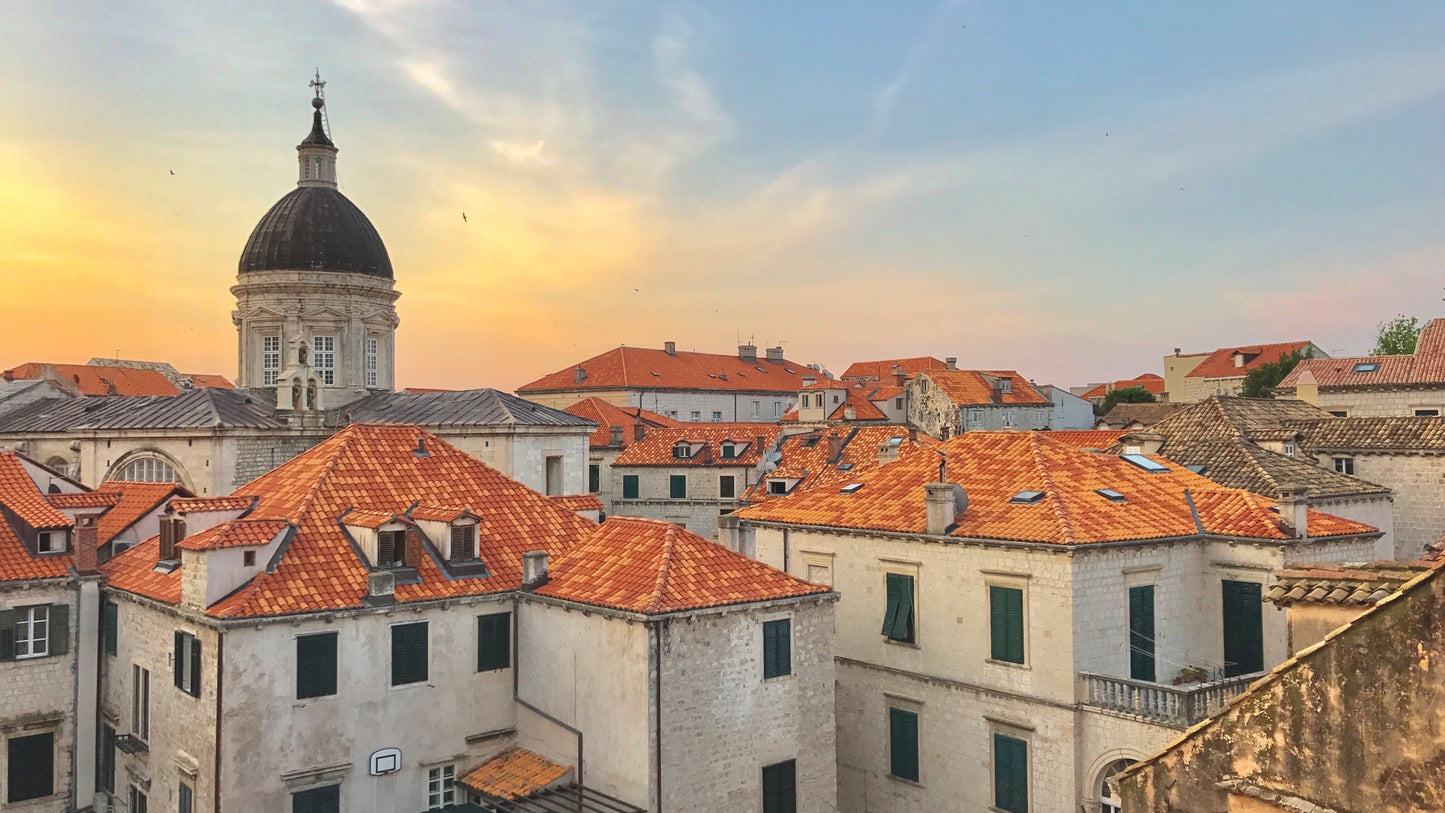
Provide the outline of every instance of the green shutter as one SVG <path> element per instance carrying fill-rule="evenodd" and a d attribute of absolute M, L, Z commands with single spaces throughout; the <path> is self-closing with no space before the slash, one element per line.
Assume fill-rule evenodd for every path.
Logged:
<path fill-rule="evenodd" d="M 913 576 L 893 573 L 887 573 L 886 578 L 887 606 L 882 633 L 893 640 L 911 643 L 914 639 L 913 594 Z"/>
<path fill-rule="evenodd" d="M 69 606 L 65 604 L 57 604 L 49 606 L 48 621 L 48 642 L 47 651 L 50 656 L 64 655 L 68 654 L 70 641 L 69 618 Z"/>
<path fill-rule="evenodd" d="M 991 658 L 995 660 L 1023 664 L 1024 660 L 1024 630 L 1023 593 L 1021 589 L 989 585 L 990 613 Z"/>
<path fill-rule="evenodd" d="M 994 808 L 1011 813 L 1028 813 L 1028 785 L 1027 742 L 997 733 L 993 735 L 994 747 Z"/>
<path fill-rule="evenodd" d="M 478 616 L 477 672 L 484 672 L 508 668 L 511 664 L 510 642 L 511 624 L 511 613 L 498 613 Z"/>
<path fill-rule="evenodd" d="M 1146 585 L 1129 588 L 1129 619 L 1130 675 L 1132 679 L 1152 682 L 1156 680 L 1154 600 L 1154 585 Z"/>
<path fill-rule="evenodd" d="M 297 699 L 303 699 L 332 695 L 336 694 L 337 672 L 337 632 L 299 636 L 296 640 L 297 656 Z"/>
<path fill-rule="evenodd" d="M 0 610 L 0 661 L 8 661 L 15 659 L 15 647 L 18 618 L 18 611 L 12 610 Z"/>
<path fill-rule="evenodd" d="M 102 606 L 102 625 L 104 650 L 106 654 L 114 656 L 118 651 L 118 605 L 107 599 Z"/>
<path fill-rule="evenodd" d="M 764 649 L 764 678 L 767 679 L 791 674 L 790 619 L 782 619 L 763 623 Z"/>
<path fill-rule="evenodd" d="M 1249 674 L 1263 670 L 1262 587 L 1259 583 L 1223 580 L 1222 584 L 1224 653 L 1226 676 Z"/>
<path fill-rule="evenodd" d="M 413 683 L 424 682 L 428 679 L 428 659 L 427 622 L 411 623 L 392 626 L 392 685 L 404 685 Z"/>
<path fill-rule="evenodd" d="M 340 808 L 339 799 L 339 785 L 332 785 L 323 787 L 311 789 L 292 794 L 292 813 L 339 813 Z"/>
<path fill-rule="evenodd" d="M 638 498 L 639 492 L 639 479 L 638 475 L 623 475 L 623 498 L 628 499 L 634 499 Z"/>
<path fill-rule="evenodd" d="M 97 761 L 98 789 L 104 790 L 110 793 L 115 793 L 115 745 L 116 733 L 114 728 L 108 724 L 102 723 L 101 728 L 101 734 L 98 744 L 99 752 Z"/>
<path fill-rule="evenodd" d="M 11 736 L 7 742 L 7 790 L 6 801 L 12 803 L 42 798 L 54 794 L 54 760 L 55 752 L 54 733 L 48 732 L 29 736 Z"/>
<path fill-rule="evenodd" d="M 763 813 L 796 813 L 796 764 L 794 760 L 766 766 L 762 769 L 763 779 Z"/>
<path fill-rule="evenodd" d="M 181 631 L 175 631 L 173 643 L 173 683 L 177 689 L 188 690 L 184 683 L 184 666 L 186 659 L 184 635 Z"/>
<path fill-rule="evenodd" d="M 600 465 L 589 465 L 589 493 L 598 493 L 600 490 Z"/>
<path fill-rule="evenodd" d="M 889 708 L 890 728 L 890 773 L 897 777 L 913 781 L 919 781 L 918 747 L 918 717 L 916 713 L 896 708 Z"/>
<path fill-rule="evenodd" d="M 191 667 L 190 672 L 190 685 L 187 692 L 198 698 L 201 692 L 202 644 L 198 636 L 189 636 L 189 655 Z"/>
<path fill-rule="evenodd" d="M 673 499 L 684 499 L 687 495 L 687 480 L 686 475 L 670 475 L 670 497 Z"/>
<path fill-rule="evenodd" d="M 178 789 L 178 813 L 192 813 L 192 790 L 190 786 L 184 783 L 180 783 Z"/>

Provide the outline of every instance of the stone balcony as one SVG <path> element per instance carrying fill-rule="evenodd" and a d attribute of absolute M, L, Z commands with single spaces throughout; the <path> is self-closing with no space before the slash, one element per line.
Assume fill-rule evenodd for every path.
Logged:
<path fill-rule="evenodd" d="M 1161 684 L 1118 677 L 1084 673 L 1079 674 L 1079 696 L 1081 704 L 1180 729 L 1186 728 L 1222 710 L 1229 700 L 1245 691 L 1251 683 L 1268 673 L 1260 672 L 1211 681 L 1177 685 Z"/>

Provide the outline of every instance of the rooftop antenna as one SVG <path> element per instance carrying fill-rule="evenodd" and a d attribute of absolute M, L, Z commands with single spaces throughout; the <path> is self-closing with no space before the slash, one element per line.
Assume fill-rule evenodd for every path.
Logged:
<path fill-rule="evenodd" d="M 325 94 L 324 89 L 327 83 L 326 81 L 321 79 L 318 66 L 316 69 L 314 77 L 308 84 L 315 91 L 315 98 L 313 101 L 313 106 L 321 111 L 323 125 L 328 139 L 331 139 L 329 124 L 329 117 L 325 105 Z"/>

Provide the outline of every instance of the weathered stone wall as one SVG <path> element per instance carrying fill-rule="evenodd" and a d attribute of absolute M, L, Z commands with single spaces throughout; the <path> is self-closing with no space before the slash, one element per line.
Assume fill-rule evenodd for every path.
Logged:
<path fill-rule="evenodd" d="M 955 436 L 962 431 L 959 408 L 923 373 L 908 381 L 905 387 L 907 395 L 907 423 L 936 438 L 945 439 Z"/>
<path fill-rule="evenodd" d="M 246 436 L 236 438 L 235 466 L 231 481 L 231 488 L 238 487 L 305 452 L 323 441 L 331 435 L 331 431 L 321 430 L 312 433 L 298 434 L 290 437 Z"/>
<path fill-rule="evenodd" d="M 1385 454 L 1349 453 L 1319 454 L 1320 465 L 1333 467 L 1332 457 L 1353 457 L 1355 477 L 1391 488 L 1394 492 L 1393 507 L 1393 552 L 1390 558 L 1409 560 L 1419 558 L 1425 546 L 1432 543 L 1445 533 L 1445 454 Z"/>
<path fill-rule="evenodd" d="M 1392 597 L 1254 687 L 1209 724 L 1123 778 L 1125 809 L 1131 813 L 1219 813 L 1228 809 L 1226 795 L 1215 783 L 1236 776 L 1337 810 L 1397 812 L 1445 809 L 1445 728 L 1440 727 L 1438 710 L 1445 707 L 1445 678 L 1438 664 L 1445 656 L 1445 580 L 1436 570 L 1410 590 Z"/>
<path fill-rule="evenodd" d="M 54 736 L 53 796 L 15 804 L 14 809 L 38 813 L 62 813 L 71 810 L 72 759 L 76 729 L 75 717 L 77 636 L 80 628 L 77 593 L 73 583 L 58 581 L 3 585 L 0 589 L 0 610 L 33 605 L 65 605 L 69 607 L 69 645 L 67 654 L 0 662 L 0 741 L 0 749 L 5 749 L 9 738 L 51 732 Z M 2 803 L 8 796 L 7 772 L 0 771 L 0 808 L 11 809 Z M 0 757 L 8 752 L 0 750 Z"/>
<path fill-rule="evenodd" d="M 1323 410 L 1331 412 L 1345 412 L 1348 417 L 1414 416 L 1417 410 L 1438 410 L 1437 414 L 1445 416 L 1445 388 L 1435 389 L 1408 389 L 1367 391 L 1333 390 L 1322 387 L 1314 403 Z"/>
<path fill-rule="evenodd" d="M 677 523 L 702 536 L 715 539 L 717 534 L 717 518 L 722 511 L 729 511 L 742 506 L 741 498 L 749 486 L 757 482 L 760 476 L 752 466 L 697 466 L 668 467 L 638 466 L 611 467 L 610 472 L 603 472 L 604 478 L 611 478 L 612 499 L 608 509 L 609 516 L 636 516 Z M 687 476 L 687 498 L 673 500 L 670 496 L 670 479 L 673 474 Z M 638 499 L 623 499 L 623 477 L 627 475 L 638 475 Z M 734 498 L 720 498 L 719 477 L 724 475 L 734 476 Z"/>

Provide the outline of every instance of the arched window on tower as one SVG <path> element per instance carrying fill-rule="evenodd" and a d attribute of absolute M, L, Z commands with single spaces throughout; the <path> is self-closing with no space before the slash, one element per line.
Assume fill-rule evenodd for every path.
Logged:
<path fill-rule="evenodd" d="M 315 178 L 322 179 L 322 159 L 319 157 L 314 157 L 314 162 Z"/>

